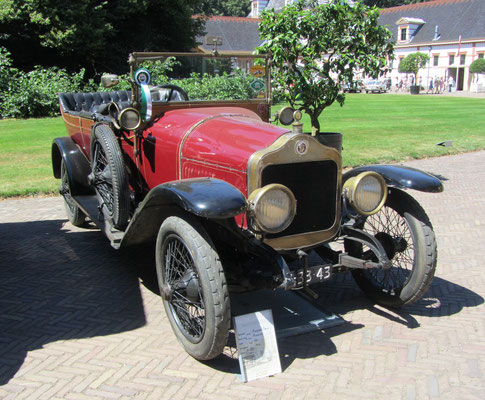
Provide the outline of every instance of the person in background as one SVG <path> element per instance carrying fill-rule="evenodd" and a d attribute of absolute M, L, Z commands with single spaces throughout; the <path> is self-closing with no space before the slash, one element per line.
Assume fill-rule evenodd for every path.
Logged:
<path fill-rule="evenodd" d="M 449 93 L 451 93 L 452 92 L 452 88 L 455 84 L 454 78 L 451 75 L 448 79 L 448 83 Z"/>
<path fill-rule="evenodd" d="M 435 94 L 439 94 L 440 92 L 440 80 L 438 76 L 436 76 L 434 80 L 434 92 Z"/>
<path fill-rule="evenodd" d="M 429 84 L 428 89 L 426 93 L 429 94 L 430 90 L 432 95 L 434 92 L 434 80 L 432 77 L 429 82 Z"/>

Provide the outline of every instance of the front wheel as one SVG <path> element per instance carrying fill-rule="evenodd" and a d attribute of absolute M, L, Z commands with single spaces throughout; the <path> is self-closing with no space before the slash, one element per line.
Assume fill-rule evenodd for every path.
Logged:
<path fill-rule="evenodd" d="M 386 270 L 380 269 L 358 270 L 352 271 L 353 276 L 359 286 L 367 296 L 381 304 L 392 307 L 401 307 L 408 304 L 412 304 L 423 296 L 433 280 L 437 259 L 437 248 L 434 233 L 430 221 L 422 207 L 409 195 L 401 190 L 391 189 L 384 207 L 377 213 L 366 218 L 362 225 L 358 227 L 370 233 L 380 241 L 392 263 L 392 267 Z M 345 246 L 349 254 L 358 257 L 377 260 L 368 247 L 346 239 Z"/>
<path fill-rule="evenodd" d="M 188 353 L 193 357 L 200 360 L 208 360 L 216 357 L 222 352 L 227 341 L 230 325 L 230 305 L 228 291 L 224 272 L 217 252 L 207 233 L 199 222 L 193 217 L 187 215 L 182 217 L 175 216 L 167 218 L 162 224 L 156 241 L 156 266 L 159 285 L 168 319 L 177 338 Z"/>

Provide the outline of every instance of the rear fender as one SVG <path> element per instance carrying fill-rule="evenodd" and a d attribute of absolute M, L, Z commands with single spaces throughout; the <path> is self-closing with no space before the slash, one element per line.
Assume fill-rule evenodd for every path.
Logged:
<path fill-rule="evenodd" d="M 371 171 L 376 172 L 383 176 L 388 186 L 403 189 L 412 189 L 424 192 L 438 193 L 444 190 L 441 180 L 437 177 L 428 173 L 406 166 L 384 165 L 370 165 L 356 168 L 343 174 L 342 179 L 343 183 L 350 178 L 366 171 Z"/>
<path fill-rule="evenodd" d="M 64 160 L 67 170 L 70 184 L 71 194 L 72 196 L 79 195 L 92 194 L 95 192 L 88 182 L 88 176 L 91 171 L 89 162 L 80 149 L 70 137 L 62 137 L 54 139 L 51 152 L 52 154 L 52 163 L 54 178 L 61 179 L 61 161 Z"/>
<path fill-rule="evenodd" d="M 156 237 L 160 226 L 164 219 L 181 209 L 198 217 L 209 219 L 225 219 L 234 217 L 244 212 L 246 208 L 246 198 L 237 188 L 221 180 L 210 178 L 197 178 L 171 182 L 159 185 L 152 189 L 138 207 L 127 229 L 120 246 L 128 246 L 149 241 Z"/>

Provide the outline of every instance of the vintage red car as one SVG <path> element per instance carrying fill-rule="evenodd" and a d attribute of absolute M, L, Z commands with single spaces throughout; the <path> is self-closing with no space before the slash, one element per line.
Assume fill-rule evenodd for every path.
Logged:
<path fill-rule="evenodd" d="M 161 295 L 173 330 L 187 352 L 197 359 L 211 359 L 222 353 L 231 325 L 230 291 L 249 291 L 262 289 L 303 290 L 312 293 L 312 286 L 331 279 L 334 274 L 350 270 L 362 290 L 374 300 L 387 306 L 398 307 L 412 303 L 423 295 L 433 279 L 437 254 L 436 243 L 431 223 L 420 206 L 404 189 L 441 193 L 444 187 L 437 177 L 414 169 L 391 165 L 369 165 L 342 173 L 341 134 L 323 134 L 315 138 L 301 131 L 300 111 L 284 107 L 276 116 L 281 125 L 270 123 L 271 79 L 269 58 L 264 55 L 214 55 L 171 53 L 132 53 L 129 58 L 131 90 L 93 93 L 63 93 L 59 95 L 61 112 L 69 135 L 53 140 L 52 161 L 55 178 L 61 178 L 60 192 L 64 197 L 68 218 L 73 225 L 82 226 L 88 218 L 102 229 L 115 249 L 156 241 L 156 268 Z M 211 100 L 195 98 L 182 87 L 190 66 L 201 66 L 209 77 L 218 75 L 217 68 L 207 68 L 217 60 L 229 72 L 224 79 L 230 79 L 246 70 L 253 96 L 235 100 Z M 193 61 L 180 61 L 177 79 L 165 85 L 151 84 L 148 62 L 167 59 L 188 57 Z M 103 76 L 105 88 L 119 82 L 116 75 Z M 308 255 L 313 250 L 319 255 L 316 265 Z"/>

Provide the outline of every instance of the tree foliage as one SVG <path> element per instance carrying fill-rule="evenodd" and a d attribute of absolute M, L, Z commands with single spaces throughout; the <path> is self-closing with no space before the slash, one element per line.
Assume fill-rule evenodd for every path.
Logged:
<path fill-rule="evenodd" d="M 46 66 L 58 66 L 76 70 L 85 66 L 93 72 L 100 70 L 120 71 L 120 67 L 127 68 L 126 60 L 129 52 L 148 50 L 154 51 L 177 50 L 188 50 L 195 46 L 195 36 L 202 32 L 202 21 L 192 18 L 194 8 L 201 0 L 140 0 L 62 0 L 0 0 L 0 42 L 0 46 L 4 46 L 11 51 L 15 66 L 28 71 L 38 64 Z"/>
<path fill-rule="evenodd" d="M 359 2 L 352 6 L 342 0 L 331 0 L 326 4 L 320 4 L 315 0 L 302 0 L 284 8 L 281 13 L 276 13 L 272 10 L 262 13 L 260 26 L 261 38 L 265 41 L 258 51 L 272 53 L 272 64 L 276 67 L 274 78 L 277 85 L 282 88 L 284 97 L 293 107 L 300 108 L 310 116 L 312 125 L 312 134 L 316 135 L 320 129 L 318 118 L 322 111 L 336 101 L 343 106 L 346 95 L 340 92 L 342 84 L 355 82 L 357 69 L 367 76 L 376 77 L 386 71 L 386 58 L 391 57 L 393 50 L 390 31 L 378 24 L 379 11 L 375 8 L 370 8 Z"/>
<path fill-rule="evenodd" d="M 485 59 L 481 58 L 483 59 L 476 59 L 475 62 L 474 60 L 470 66 L 470 72 L 472 73 L 485 74 Z"/>
<path fill-rule="evenodd" d="M 415 52 L 417 53 L 412 53 L 408 55 L 403 59 L 401 61 L 398 67 L 398 71 L 401 73 L 410 73 L 414 74 L 415 82 L 417 82 L 417 75 L 419 70 L 424 67 L 429 60 L 429 56 L 427 54 L 419 52 Z"/>
<path fill-rule="evenodd" d="M 195 12 L 206 15 L 215 15 L 228 16 L 245 17 L 249 14 L 250 8 L 250 0 L 200 0 L 199 4 L 195 8 Z"/>

